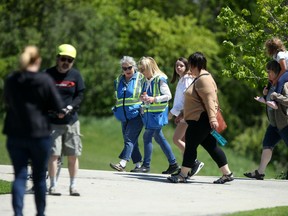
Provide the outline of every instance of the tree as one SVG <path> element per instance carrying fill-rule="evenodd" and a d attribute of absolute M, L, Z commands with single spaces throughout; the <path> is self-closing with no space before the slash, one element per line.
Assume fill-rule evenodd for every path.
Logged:
<path fill-rule="evenodd" d="M 226 76 L 235 78 L 243 81 L 251 86 L 256 87 L 263 86 L 267 81 L 265 69 L 265 65 L 268 60 L 267 56 L 265 55 L 264 42 L 271 37 L 276 36 L 282 39 L 286 42 L 287 38 L 288 3 L 286 0 L 257 0 L 257 6 L 253 12 L 246 9 L 242 10 L 240 15 L 236 14 L 228 7 L 222 8 L 220 15 L 218 17 L 218 21 L 224 26 L 226 26 L 227 32 L 226 38 L 223 42 L 227 56 L 225 61 L 226 69 L 223 70 L 223 74 Z"/>

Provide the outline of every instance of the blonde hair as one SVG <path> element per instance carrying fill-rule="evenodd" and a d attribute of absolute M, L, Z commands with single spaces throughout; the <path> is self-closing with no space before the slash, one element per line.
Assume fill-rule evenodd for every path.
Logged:
<path fill-rule="evenodd" d="M 151 72 L 152 76 L 159 75 L 165 77 L 167 80 L 167 75 L 165 73 L 160 70 L 155 60 L 151 57 L 142 57 L 139 61 L 139 68 L 141 68 L 143 70 Z"/>
<path fill-rule="evenodd" d="M 276 54 L 280 51 L 286 51 L 286 49 L 283 43 L 279 38 L 275 37 L 271 38 L 273 39 L 268 39 L 265 43 L 266 51 L 267 49 L 267 54 L 270 56 L 272 56 Z"/>
<path fill-rule="evenodd" d="M 28 66 L 32 65 L 33 64 L 40 58 L 40 54 L 38 49 L 37 47 L 33 45 L 29 45 L 24 48 L 24 50 L 20 56 L 20 69 L 22 70 L 26 70 Z"/>

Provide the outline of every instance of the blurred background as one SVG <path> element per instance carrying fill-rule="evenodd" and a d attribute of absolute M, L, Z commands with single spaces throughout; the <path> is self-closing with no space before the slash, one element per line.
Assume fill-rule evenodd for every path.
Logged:
<path fill-rule="evenodd" d="M 264 43 L 267 39 L 276 36 L 283 40 L 287 48 L 287 40 L 288 0 L 258 0 L 254 1 L 246 0 L 154 0 L 84 0 L 80 1 L 68 0 L 8 0 L 0 3 L 0 91 L 2 95 L 4 78 L 12 71 L 18 69 L 18 57 L 24 47 L 29 44 L 37 45 L 40 49 L 43 58 L 42 69 L 55 65 L 57 46 L 63 43 L 69 43 L 76 47 L 78 53 L 75 64 L 82 74 L 87 88 L 84 101 L 80 111 L 85 145 L 82 159 L 82 164 L 87 168 L 108 169 L 108 162 L 117 158 L 123 145 L 120 130 L 120 125 L 112 116 L 111 107 L 115 104 L 113 85 L 113 81 L 121 72 L 119 61 L 124 55 L 133 56 L 137 61 L 143 56 L 151 56 L 156 60 L 159 66 L 168 76 L 169 80 L 172 78 L 174 63 L 181 56 L 186 58 L 195 51 L 203 52 L 208 61 L 208 71 L 212 73 L 217 83 L 219 90 L 219 99 L 224 116 L 228 124 L 228 128 L 223 135 L 229 142 L 225 148 L 232 153 L 228 161 L 234 161 L 236 166 L 242 166 L 243 161 L 238 161 L 237 156 L 256 163 L 244 165 L 246 169 L 254 168 L 259 163 L 263 136 L 268 123 L 264 106 L 254 100 L 254 96 L 262 94 L 262 90 L 267 81 L 265 67 L 269 59 L 265 52 Z M 288 153 L 287 148 L 282 141 L 275 150 L 270 166 L 271 170 L 275 170 L 274 174 L 286 172 Z M 0 164 L 9 164 L 5 147 L 5 137 L 0 136 Z M 90 167 L 91 161 L 100 159 L 106 163 L 99 167 L 100 162 L 95 166 Z M 3 99 L 0 97 L 0 108 L 1 120 L 4 116 L 4 110 Z M 104 151 L 109 151 L 108 155 L 102 152 L 100 157 L 100 145 L 109 145 Z M 173 133 L 173 121 L 167 127 L 167 133 Z M 111 131 L 115 131 L 113 140 L 105 140 L 111 135 Z M 170 84 L 171 92 L 175 92 L 176 84 Z M 182 161 L 178 154 L 178 162 Z M 169 140 L 173 146 L 171 136 Z M 155 143 L 156 153 L 158 147 Z M 87 157 L 91 153 L 91 158 Z"/>

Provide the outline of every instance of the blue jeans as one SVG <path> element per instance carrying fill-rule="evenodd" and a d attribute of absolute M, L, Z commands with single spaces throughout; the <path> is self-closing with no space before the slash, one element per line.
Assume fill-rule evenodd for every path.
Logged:
<path fill-rule="evenodd" d="M 269 124 L 269 126 L 267 127 L 263 142 L 263 149 L 273 149 L 282 138 L 288 148 L 288 126 L 285 127 L 281 130 L 280 131 L 277 127 L 273 127 L 273 126 Z"/>
<path fill-rule="evenodd" d="M 129 120 L 125 122 L 121 122 L 122 128 L 122 133 L 124 141 L 124 147 L 122 151 L 119 156 L 119 158 L 128 161 L 132 158 L 133 163 L 141 162 L 142 160 L 142 156 L 139 150 L 138 142 L 138 138 L 140 134 L 143 127 L 143 125 L 142 120 L 140 116 L 136 116 L 138 117 Z"/>
<path fill-rule="evenodd" d="M 167 140 L 166 140 L 162 131 L 162 128 L 158 128 L 160 129 L 146 129 L 143 136 L 144 146 L 144 158 L 143 165 L 146 167 L 150 167 L 150 165 L 152 154 L 153 147 L 152 143 L 152 139 L 154 136 L 155 141 L 159 144 L 162 150 L 167 158 L 170 165 L 174 164 L 176 163 L 176 159 L 172 151 L 172 149 L 170 145 Z"/>
<path fill-rule="evenodd" d="M 15 178 L 12 187 L 12 203 L 14 211 L 15 216 L 22 216 L 23 206 L 24 205 L 23 200 L 26 188 L 28 160 L 31 159 L 33 170 L 32 175 L 35 194 L 35 201 L 37 212 L 37 216 L 43 216 L 45 211 L 46 203 L 46 176 L 47 166 L 52 144 L 52 140 L 50 137 L 38 138 L 20 138 L 8 136 L 6 145 L 13 165 Z"/>

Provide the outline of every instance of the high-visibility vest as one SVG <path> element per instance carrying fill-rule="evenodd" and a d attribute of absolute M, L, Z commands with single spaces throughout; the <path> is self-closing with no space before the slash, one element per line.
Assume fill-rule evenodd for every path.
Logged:
<path fill-rule="evenodd" d="M 168 101 L 163 101 L 165 102 L 155 102 L 151 103 L 149 107 L 145 109 L 144 108 L 144 112 L 156 112 L 160 113 L 164 111 L 168 106 Z M 153 88 L 152 96 L 154 97 L 159 96 L 161 95 L 160 88 L 160 76 L 156 76 L 152 82 L 151 84 Z M 148 95 L 150 95 L 151 95 L 151 91 L 150 94 L 148 91 Z M 144 90 L 145 88 L 146 82 L 144 85 Z"/>
<path fill-rule="evenodd" d="M 116 107 L 127 106 L 135 105 L 139 105 L 142 103 L 140 99 L 140 96 L 142 88 L 142 82 L 143 76 L 141 73 L 137 72 L 136 73 L 136 77 L 135 81 L 133 80 L 129 81 L 131 82 L 135 82 L 131 84 L 128 83 L 125 87 L 125 83 L 123 81 L 124 87 L 122 88 L 126 88 L 124 91 L 128 91 L 127 87 L 128 88 L 133 88 L 133 90 L 133 94 L 129 97 L 123 97 L 119 98 L 119 89 L 118 89 L 120 81 L 125 78 L 122 75 L 118 77 L 115 81 L 115 87 Z M 130 91 L 132 89 L 129 89 Z"/>

